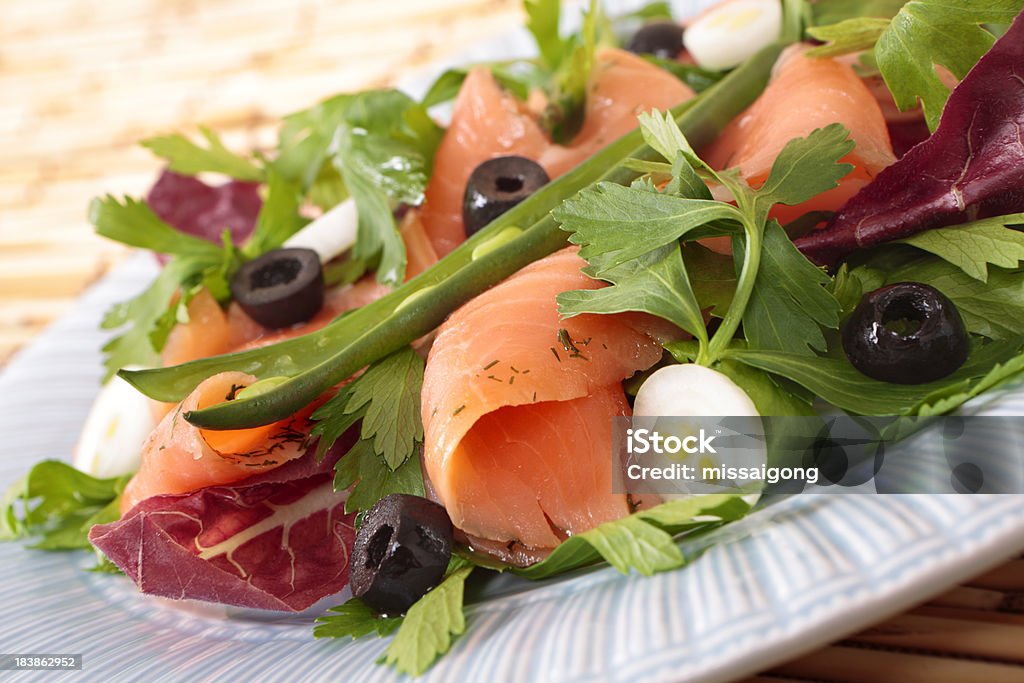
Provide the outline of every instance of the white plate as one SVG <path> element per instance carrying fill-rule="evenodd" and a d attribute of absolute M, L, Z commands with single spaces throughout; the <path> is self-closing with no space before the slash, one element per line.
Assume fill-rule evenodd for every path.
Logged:
<path fill-rule="evenodd" d="M 803 496 L 781 502 L 706 539 L 716 544 L 687 568 L 650 578 L 623 576 L 606 568 L 534 585 L 504 576 L 469 610 L 468 631 L 425 677 L 425 681 L 722 681 L 764 669 L 877 621 L 1024 550 L 1024 507 L 1019 496 L 927 496 Z M 310 617 L 267 615 L 198 603 L 175 603 L 138 594 L 125 578 L 84 572 L 93 559 L 84 553 L 42 553 L 11 543 L 0 545 L 1 650 L 10 653 L 82 653 L 85 673 L 47 674 L 47 679 L 106 680 L 384 681 L 398 677 L 374 663 L 387 641 L 313 641 Z M 0 462 L 0 484 L 11 483 L 41 458 L 68 458 L 100 379 L 98 320 L 106 306 L 141 289 L 156 270 L 150 259 L 140 254 L 88 292 L 72 313 L 58 322 L 11 362 L 0 376 L 0 412 L 8 426 Z M 1022 415 L 1024 391 L 1017 387 L 980 407 L 981 414 Z M 501 46 L 521 54 L 528 44 L 518 33 Z M 28 680 L 38 675 L 25 671 L 7 680 Z M 492 56 L 494 44 L 472 58 Z"/>

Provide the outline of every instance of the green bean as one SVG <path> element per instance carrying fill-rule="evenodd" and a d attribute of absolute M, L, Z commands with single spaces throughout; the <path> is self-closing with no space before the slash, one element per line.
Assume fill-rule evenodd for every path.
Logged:
<path fill-rule="evenodd" d="M 635 129 L 492 222 L 429 269 L 377 301 L 340 317 L 319 331 L 262 348 L 204 359 L 169 368 L 120 372 L 121 376 L 152 398 L 164 401 L 182 400 L 201 380 L 220 371 L 239 370 L 260 378 L 284 376 L 290 378 L 261 393 L 185 414 L 186 419 L 199 427 L 214 429 L 235 429 L 252 427 L 282 419 L 302 408 L 322 392 L 349 377 L 363 367 L 399 349 L 438 326 L 452 310 L 523 267 L 566 245 L 566 236 L 549 214 L 560 202 L 599 180 L 627 184 L 640 175 L 623 164 L 628 159 L 653 160 L 658 156 L 643 143 L 642 134 Z M 771 45 L 700 96 L 672 111 L 686 137 L 698 148 L 715 139 L 723 126 L 749 105 L 764 88 L 780 47 Z M 530 226 L 518 234 L 508 228 Z"/>

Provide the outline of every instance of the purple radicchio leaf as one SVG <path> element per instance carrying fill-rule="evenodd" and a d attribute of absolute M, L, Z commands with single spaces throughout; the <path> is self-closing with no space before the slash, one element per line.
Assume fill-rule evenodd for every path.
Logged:
<path fill-rule="evenodd" d="M 233 180 L 217 186 L 208 185 L 197 178 L 164 170 L 148 193 L 147 202 L 157 216 L 178 230 L 221 245 L 223 230 L 229 230 L 234 244 L 241 245 L 253 232 L 262 204 L 258 191 L 259 183 Z"/>
<path fill-rule="evenodd" d="M 1024 211 L 1024 12 L 951 92 L 935 134 L 911 149 L 847 202 L 823 230 L 811 233 L 795 241 L 796 246 L 813 261 L 829 266 L 850 252 L 934 228 L 963 223 L 975 219 Z"/>
<path fill-rule="evenodd" d="M 348 584 L 350 552 L 354 541 L 354 515 L 343 513 L 347 493 L 333 490 L 333 465 L 352 443 L 343 436 L 318 463 L 313 448 L 302 457 L 273 470 L 231 485 L 208 487 L 188 494 L 160 495 L 143 500 L 118 521 L 92 527 L 88 538 L 145 593 L 175 599 L 195 599 L 252 608 L 298 612 L 343 589 Z"/>

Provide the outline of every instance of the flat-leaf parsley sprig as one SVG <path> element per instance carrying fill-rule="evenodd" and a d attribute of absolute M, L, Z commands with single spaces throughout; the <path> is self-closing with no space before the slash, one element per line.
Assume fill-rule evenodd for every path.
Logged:
<path fill-rule="evenodd" d="M 839 161 L 854 147 L 845 128 L 836 123 L 789 142 L 779 155 L 762 187 L 754 189 L 734 170 L 716 172 L 699 158 L 671 117 L 655 112 L 640 117 L 644 137 L 671 165 L 653 166 L 654 173 L 625 188 L 601 182 L 567 201 L 552 213 L 588 263 L 587 275 L 612 282 L 612 288 L 564 293 L 558 298 L 564 316 L 632 310 L 650 313 L 678 325 L 699 340 L 696 362 L 709 366 L 719 360 L 742 324 L 748 341 L 759 347 L 814 354 L 805 344 L 824 349 L 821 327 L 838 327 L 840 306 L 826 288 L 831 279 L 799 254 L 769 213 L 774 204 L 796 205 L 834 187 L 853 167 Z M 739 271 L 732 299 L 715 334 L 709 340 L 702 312 L 710 306 L 698 302 L 682 261 L 679 243 L 716 235 L 731 235 Z M 729 191 L 735 204 L 712 199 L 706 183 L 716 183 Z"/>

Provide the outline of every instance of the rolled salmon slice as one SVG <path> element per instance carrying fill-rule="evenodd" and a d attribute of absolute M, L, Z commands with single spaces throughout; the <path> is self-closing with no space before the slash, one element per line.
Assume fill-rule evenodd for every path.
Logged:
<path fill-rule="evenodd" d="M 509 155 L 524 156 L 540 163 L 552 178 L 558 177 L 638 125 L 636 115 L 651 108 L 668 109 L 693 97 L 695 93 L 672 74 L 628 52 L 607 48 L 598 52 L 587 100 L 582 129 L 569 146 L 554 145 L 538 124 L 536 115 L 527 105 L 502 89 L 485 67 L 476 68 L 469 73 L 455 102 L 452 121 L 435 155 L 433 173 L 426 189 L 421 215 L 424 228 L 438 257 L 443 257 L 465 239 L 462 209 L 466 182 L 477 165 L 491 158 Z"/>
<path fill-rule="evenodd" d="M 569 146 L 552 145 L 538 160 L 552 178 L 562 175 L 608 145 L 638 126 L 637 115 L 653 109 L 668 110 L 694 97 L 696 92 L 672 74 L 631 53 L 619 49 L 605 48 L 598 52 L 587 99 L 582 128 Z"/>
<path fill-rule="evenodd" d="M 205 407 L 229 400 L 241 388 L 252 384 L 257 378 L 241 372 L 224 372 L 204 380 L 180 405 L 165 416 L 143 445 L 140 468 L 127 485 L 122 495 L 120 506 L 122 516 L 139 502 L 155 495 L 185 493 L 206 487 L 233 483 L 253 475 L 273 469 L 304 454 L 306 450 L 305 442 L 311 426 L 309 419 L 313 405 L 280 422 L 246 430 L 212 431 L 199 429 L 184 420 L 184 412 Z"/>
<path fill-rule="evenodd" d="M 580 272 L 584 263 L 573 248 L 568 248 L 528 266 L 456 311 L 440 328 L 427 361 L 422 394 L 422 415 L 425 431 L 424 467 L 432 488 L 458 528 L 476 538 L 542 549 L 552 548 L 565 537 L 628 514 L 626 495 L 612 493 L 612 417 L 630 413 L 620 381 L 661 358 L 661 345 L 648 328 L 648 318 L 629 315 L 583 315 L 561 321 L 555 299 L 560 292 L 604 286 Z"/>
<path fill-rule="evenodd" d="M 787 49 L 780 57 L 768 87 L 750 107 L 726 127 L 722 134 L 702 155 L 716 169 L 738 167 L 747 182 L 756 188 L 765 181 L 776 158 L 786 144 L 794 138 L 805 137 L 814 130 L 838 122 L 847 128 L 857 146 L 842 160 L 854 165 L 854 170 L 839 182 L 839 186 L 797 206 L 776 206 L 771 215 L 784 224 L 812 211 L 835 211 L 886 167 L 895 161 L 885 118 L 875 97 L 849 64 L 834 59 L 809 57 L 805 55 L 806 46 L 796 45 Z"/>
<path fill-rule="evenodd" d="M 486 67 L 476 67 L 469 72 L 456 99 L 451 122 L 436 152 L 431 177 L 426 189 L 421 215 L 424 227 L 438 256 L 444 256 L 465 239 L 462 216 L 463 197 L 467 180 L 477 165 L 493 157 L 509 155 L 521 155 L 535 160 L 551 144 L 525 105 L 500 87 Z"/>

